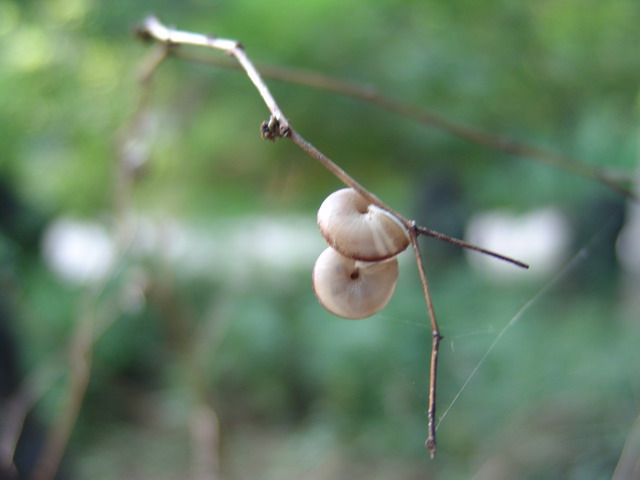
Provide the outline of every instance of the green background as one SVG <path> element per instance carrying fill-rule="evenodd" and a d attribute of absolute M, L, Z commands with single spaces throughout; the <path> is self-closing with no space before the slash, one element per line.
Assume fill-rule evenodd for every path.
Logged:
<path fill-rule="evenodd" d="M 573 227 L 572 244 L 558 271 L 580 250 L 584 254 L 557 279 L 551 271 L 524 281 L 496 282 L 471 267 L 459 250 L 426 240 L 423 252 L 443 336 L 437 404 L 440 416 L 457 398 L 439 427 L 439 456 L 432 462 L 424 449 L 430 331 L 418 277 L 409 252 L 402 255 L 398 289 L 387 309 L 369 320 L 353 322 L 333 317 L 318 306 L 309 282 L 314 256 L 325 247 L 315 225 L 315 212 L 322 199 L 342 185 L 289 141 L 264 142 L 257 129 L 269 113 L 244 74 L 170 57 L 157 71 L 143 117 L 135 117 L 142 91 L 135 78 L 151 47 L 134 38 L 133 30 L 149 12 L 177 28 L 240 40 L 254 62 L 309 69 L 374 88 L 390 97 L 467 125 L 575 157 L 585 164 L 632 173 L 638 166 L 640 5 L 636 0 L 450 1 L 193 1 L 0 0 L 0 180 L 18 203 L 3 218 L 0 246 L 3 306 L 19 348 L 19 366 L 24 375 L 50 365 L 63 371 L 75 327 L 85 315 L 108 328 L 96 342 L 88 391 L 70 442 L 64 468 L 70 478 L 188 478 L 196 467 L 198 406 L 209 405 L 219 417 L 220 476 L 232 479 L 416 478 L 461 479 L 611 478 L 640 405 L 638 278 L 620 268 L 613 254 L 626 200 L 592 180 L 464 141 L 354 99 L 302 86 L 266 80 L 285 114 L 300 133 L 395 209 L 427 226 L 459 237 L 471 215 L 496 208 L 518 214 L 542 207 L 557 207 Z M 111 239 L 122 238 L 117 262 L 107 279 L 79 285 L 62 280 L 44 263 L 40 247 L 47 224 L 61 217 L 100 224 Z M 56 419 L 69 385 L 66 376 L 53 384 L 35 406 L 35 415 L 44 432 Z M 145 153 L 129 192 L 118 189 L 119 161 L 133 147 Z M 464 389 L 460 389 L 504 327 L 533 298 L 532 306 L 504 333 Z M 152 247 L 139 249 L 127 241 L 147 229 Z"/>

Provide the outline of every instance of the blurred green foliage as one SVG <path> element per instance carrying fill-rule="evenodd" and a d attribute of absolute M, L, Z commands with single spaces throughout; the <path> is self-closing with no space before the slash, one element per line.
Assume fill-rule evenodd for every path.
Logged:
<path fill-rule="evenodd" d="M 312 231 L 316 206 L 340 184 L 289 142 L 262 142 L 257 129 L 268 113 L 245 75 L 171 58 L 157 72 L 142 137 L 130 138 L 141 91 L 135 77 L 150 48 L 133 37 L 133 28 L 150 12 L 176 28 L 240 39 L 254 61 L 309 69 L 376 87 L 386 95 L 494 133 L 546 147 L 603 168 L 637 169 L 640 4 L 636 0 L 452 1 L 423 0 L 199 1 L 0 0 L 0 179 L 20 202 L 4 217 L 0 237 L 2 299 L 19 346 L 23 373 L 52 362 L 62 365 L 74 326 L 87 308 L 110 326 L 96 342 L 91 383 L 68 451 L 71 478 L 186 478 L 193 449 L 188 424 L 200 394 L 216 409 L 220 424 L 220 459 L 223 478 L 391 478 L 490 479 L 607 478 L 612 474 L 639 407 L 638 310 L 630 302 L 639 288 L 622 275 L 613 258 L 615 228 L 594 205 L 623 209 L 623 200 L 593 181 L 469 143 L 351 99 L 287 83 L 267 82 L 295 129 L 388 203 L 427 226 L 459 236 L 452 212 L 463 220 L 490 207 L 521 211 L 552 204 L 566 213 L 577 231 L 572 252 L 589 245 L 587 255 L 556 283 L 548 276 L 523 283 L 495 284 L 470 268 L 458 251 L 425 241 L 427 269 L 444 337 L 440 362 L 439 415 L 453 403 L 439 429 L 439 457 L 431 462 L 424 450 L 430 332 L 420 286 L 409 254 L 405 254 L 398 289 L 390 305 L 372 319 L 355 323 L 332 317 L 318 306 L 310 286 L 311 262 L 280 269 L 230 253 L 232 240 L 212 245 L 197 271 L 162 246 L 143 255 L 125 255 L 103 286 L 66 284 L 43 263 L 38 245 L 48 221 L 67 216 L 104 223 L 114 237 L 119 219 L 114 206 L 122 199 L 115 188 L 119 155 L 130 139 L 149 151 L 148 161 L 124 205 L 125 214 L 186 227 L 204 244 L 238 219 L 297 215 L 307 217 Z M 60 380 L 37 405 L 36 414 L 46 426 L 55 420 L 67 384 Z M 544 287 L 549 288 L 504 335 L 480 365 L 483 355 L 516 313 Z M 246 244 L 247 258 L 260 251 L 264 229 L 248 227 L 255 243 Z M 440 206 L 428 195 L 443 181 L 453 185 Z M 478 364 L 477 374 L 459 392 Z"/>

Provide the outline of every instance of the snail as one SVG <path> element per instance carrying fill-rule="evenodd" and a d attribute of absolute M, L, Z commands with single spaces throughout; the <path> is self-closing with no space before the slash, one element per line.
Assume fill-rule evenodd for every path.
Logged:
<path fill-rule="evenodd" d="M 388 303 L 394 292 L 398 276 L 398 264 L 396 255 L 407 248 L 410 242 L 407 230 L 399 220 L 391 213 L 370 203 L 352 188 L 347 188 L 336 191 L 327 197 L 319 208 L 317 219 L 320 230 L 330 247 L 325 250 L 316 261 L 313 271 L 313 286 L 316 296 L 323 307 L 331 313 L 348 319 L 361 319 L 377 313 Z"/>
<path fill-rule="evenodd" d="M 317 218 L 319 228 L 327 243 L 345 256 L 354 259 L 366 261 L 377 261 L 386 259 L 394 256 L 406 249 L 410 242 L 408 234 L 405 228 L 399 220 L 389 212 L 369 203 L 366 199 L 350 187 L 336 191 L 327 197 L 319 208 Z"/>
<path fill-rule="evenodd" d="M 390 300 L 394 292 L 398 276 L 398 263 L 396 257 L 376 262 L 365 262 L 345 257 L 330 246 L 321 253 L 315 264 L 312 277 L 315 294 L 322 306 L 331 313 L 349 319 L 360 319 L 368 317 L 382 309 Z"/>

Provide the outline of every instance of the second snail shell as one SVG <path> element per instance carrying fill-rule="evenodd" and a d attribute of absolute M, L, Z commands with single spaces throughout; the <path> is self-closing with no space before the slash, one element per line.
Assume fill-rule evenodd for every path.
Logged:
<path fill-rule="evenodd" d="M 371 263 L 359 261 L 344 256 L 330 247 L 322 252 L 315 264 L 313 272 L 313 288 L 318 299 L 325 309 L 338 316 L 350 319 L 360 319 L 368 317 L 378 312 L 388 303 L 394 292 L 398 276 L 398 263 L 395 257 L 386 260 Z"/>

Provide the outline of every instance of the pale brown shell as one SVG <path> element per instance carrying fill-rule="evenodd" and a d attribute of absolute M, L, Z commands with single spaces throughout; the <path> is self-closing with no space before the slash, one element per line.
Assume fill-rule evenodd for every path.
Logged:
<path fill-rule="evenodd" d="M 313 286 L 316 296 L 323 307 L 332 314 L 349 319 L 360 319 L 368 317 L 376 313 L 386 306 L 394 292 L 398 276 L 398 263 L 396 257 L 382 261 L 370 263 L 358 261 L 345 257 L 330 247 L 321 253 L 315 264 L 313 271 Z"/>
<path fill-rule="evenodd" d="M 359 260 L 370 261 L 378 261 L 392 257 L 406 249 L 410 242 L 407 231 L 400 221 L 390 213 L 374 205 L 370 204 L 359 194 L 351 188 L 345 188 L 335 192 L 325 199 L 318 211 L 317 219 L 319 228 L 326 241 L 334 248 L 347 257 Z"/>

